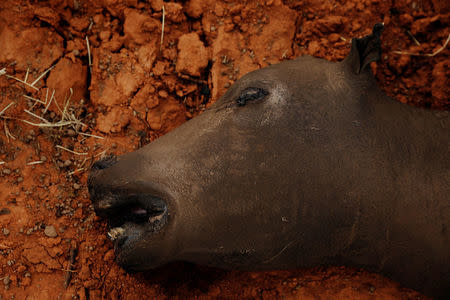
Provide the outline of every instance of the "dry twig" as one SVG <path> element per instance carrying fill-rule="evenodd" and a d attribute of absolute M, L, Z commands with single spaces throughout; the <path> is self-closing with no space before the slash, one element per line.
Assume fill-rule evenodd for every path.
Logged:
<path fill-rule="evenodd" d="M 21 121 L 33 126 L 40 127 L 48 127 L 46 128 L 55 127 L 61 127 L 74 124 L 74 122 L 72 121 L 68 121 L 53 123 L 35 123 L 22 119 L 21 120 Z"/>
<path fill-rule="evenodd" d="M 56 145 L 57 148 L 64 150 L 77 155 L 88 155 L 88 153 L 83 153 L 74 151 L 59 145 Z"/>
<path fill-rule="evenodd" d="M 13 79 L 19 82 L 24 84 L 29 87 L 35 89 L 36 91 L 40 91 L 39 90 L 37 87 L 33 86 L 26 82 L 18 78 L 11 75 L 9 75 L 5 73 L 4 75 L 8 78 Z"/>
<path fill-rule="evenodd" d="M 37 103 L 46 104 L 46 103 L 39 99 L 37 99 L 27 95 L 23 95 L 24 98 L 31 100 L 35 102 L 35 104 Z"/>
<path fill-rule="evenodd" d="M 28 162 L 27 165 L 33 165 L 40 164 L 44 163 L 44 161 L 40 160 L 38 161 L 36 161 Z"/>
<path fill-rule="evenodd" d="M 50 122 L 46 120 L 46 119 L 39 116 L 35 114 L 28 110 L 24 109 L 25 112 L 36 118 L 37 118 L 42 121 L 46 124 L 50 124 Z"/>
<path fill-rule="evenodd" d="M 414 43 L 418 46 L 420 46 L 420 43 L 419 42 L 409 30 L 407 30 L 407 34 L 410 35 L 410 36 Z"/>
<path fill-rule="evenodd" d="M 34 87 L 47 73 L 55 67 L 55 65 L 52 66 L 45 71 L 39 76 L 38 77 L 35 81 L 34 80 L 32 84 L 31 82 L 31 86 L 33 86 Z"/>
<path fill-rule="evenodd" d="M 7 122 L 5 118 L 4 123 L 4 128 L 5 134 L 7 138 L 7 139 L 9 143 L 9 138 L 13 139 L 14 140 L 17 138 L 15 137 L 11 134 L 7 125 Z"/>
<path fill-rule="evenodd" d="M 72 88 L 69 89 L 70 93 L 70 94 L 66 101 L 65 101 L 62 113 L 61 121 L 64 121 L 66 119 L 66 115 L 67 109 L 69 105 L 71 98 L 73 94 L 73 92 Z"/>
<path fill-rule="evenodd" d="M 76 133 L 84 136 L 92 137 L 100 139 L 105 139 L 104 137 L 95 135 L 82 132 L 76 131 Z"/>
<path fill-rule="evenodd" d="M 85 171 L 85 168 L 79 168 L 75 170 L 68 173 L 68 175 L 72 175 L 79 172 L 84 171 Z"/>
<path fill-rule="evenodd" d="M 0 116 L 11 106 L 15 104 L 15 102 L 13 102 L 9 103 L 1 112 L 0 110 Z"/>
<path fill-rule="evenodd" d="M 25 74 L 24 81 L 27 82 L 29 74 L 29 67 L 27 67 L 26 76 Z"/>
<path fill-rule="evenodd" d="M 46 101 L 47 105 L 46 106 L 43 112 L 44 115 L 47 111 L 53 99 L 54 99 L 55 89 L 53 89 L 53 91 L 49 101 L 48 102 L 47 104 L 47 100 L 48 94 L 48 90 L 47 88 Z"/>

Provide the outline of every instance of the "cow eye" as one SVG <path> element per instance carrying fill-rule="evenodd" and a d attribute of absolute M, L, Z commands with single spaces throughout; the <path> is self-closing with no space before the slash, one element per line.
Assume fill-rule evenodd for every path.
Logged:
<path fill-rule="evenodd" d="M 251 87 L 244 90 L 243 90 L 239 97 L 236 100 L 237 105 L 240 106 L 244 106 L 248 101 L 252 101 L 261 99 L 268 95 L 269 94 L 266 90 L 259 88 L 255 88 Z"/>

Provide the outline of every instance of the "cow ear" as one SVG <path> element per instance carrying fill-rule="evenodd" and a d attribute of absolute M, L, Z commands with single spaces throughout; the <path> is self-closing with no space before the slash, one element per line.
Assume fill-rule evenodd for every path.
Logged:
<path fill-rule="evenodd" d="M 380 38 L 384 27 L 384 23 L 378 23 L 374 25 L 372 33 L 362 38 L 353 38 L 352 41 L 351 51 L 344 61 L 350 65 L 355 74 L 360 74 L 371 62 L 375 61 L 379 61 L 381 58 L 381 42 Z"/>

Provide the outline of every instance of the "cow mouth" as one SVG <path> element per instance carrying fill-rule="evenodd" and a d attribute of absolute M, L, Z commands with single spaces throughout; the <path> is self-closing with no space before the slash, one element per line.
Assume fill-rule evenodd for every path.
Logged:
<path fill-rule="evenodd" d="M 131 180 L 125 175 L 131 171 L 127 168 L 128 164 L 118 164 L 120 158 L 114 157 L 107 157 L 93 164 L 87 183 L 90 197 L 97 215 L 107 221 L 109 229 L 106 233 L 107 238 L 113 242 L 117 261 L 124 266 L 128 266 L 134 257 L 134 253 L 147 247 L 150 240 L 154 242 L 155 247 L 163 239 L 168 230 L 169 224 L 174 217 L 173 199 L 163 186 L 159 182 Z"/>
<path fill-rule="evenodd" d="M 151 195 L 132 195 L 125 195 L 111 194 L 100 201 L 99 204 L 94 206 L 98 215 L 108 220 L 109 230 L 106 235 L 114 244 L 115 250 L 118 252 L 126 246 L 131 244 L 145 235 L 154 234 L 162 230 L 168 221 L 168 208 L 166 202 L 161 198 Z"/>

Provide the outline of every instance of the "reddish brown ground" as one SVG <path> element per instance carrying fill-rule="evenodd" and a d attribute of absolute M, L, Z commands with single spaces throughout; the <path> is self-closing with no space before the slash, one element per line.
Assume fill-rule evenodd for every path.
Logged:
<path fill-rule="evenodd" d="M 69 299 L 76 297 L 83 299 L 138 299 L 145 294 L 147 298 L 228 297 L 233 298 L 340 299 L 381 299 L 424 298 L 418 294 L 378 275 L 346 268 L 319 268 L 311 270 L 272 272 L 244 272 L 215 270 L 183 264 L 176 264 L 146 274 L 128 275 L 115 264 L 112 245 L 105 237 L 106 224 L 95 216 L 86 190 L 87 167 L 103 154 L 120 154 L 136 149 L 193 117 L 214 101 L 238 78 L 249 71 L 283 60 L 307 54 L 335 61 L 343 58 L 349 50 L 349 39 L 369 34 L 374 23 L 383 21 L 386 26 L 382 43 L 384 52 L 382 61 L 373 67 L 380 86 L 397 100 L 415 105 L 449 109 L 449 47 L 434 57 L 394 54 L 396 50 L 418 53 L 432 53 L 443 45 L 449 34 L 449 6 L 446 0 L 422 0 L 384 1 L 377 0 L 325 1 L 268 0 L 264 1 L 196 0 L 174 2 L 125 0 L 63 0 L 39 1 L 2 0 L 0 4 L 0 69 L 23 80 L 28 72 L 27 82 L 31 83 L 50 66 L 57 65 L 32 87 L 27 87 L 11 78 L 0 76 L 0 110 L 13 103 L 0 117 L 0 289 L 1 299 Z M 36 127 L 25 123 L 21 119 L 36 123 L 44 122 L 25 112 L 24 108 L 54 123 L 60 122 L 70 87 L 74 91 L 64 115 L 71 115 L 82 123 L 53 128 Z M 78 250 L 69 287 L 63 287 L 71 247 Z M 56 97 L 45 112 L 46 105 L 22 96 L 27 95 L 45 102 L 47 91 L 49 100 L 54 88 Z M 164 41 L 160 50 L 162 4 L 166 7 Z M 85 37 L 89 38 L 93 65 L 89 68 Z M 45 226 L 54 226 L 57 237 L 48 237 L 44 232 Z M 86 155 L 73 154 L 55 146 L 62 146 Z M 106 139 L 86 136 L 81 133 L 100 135 Z"/>

